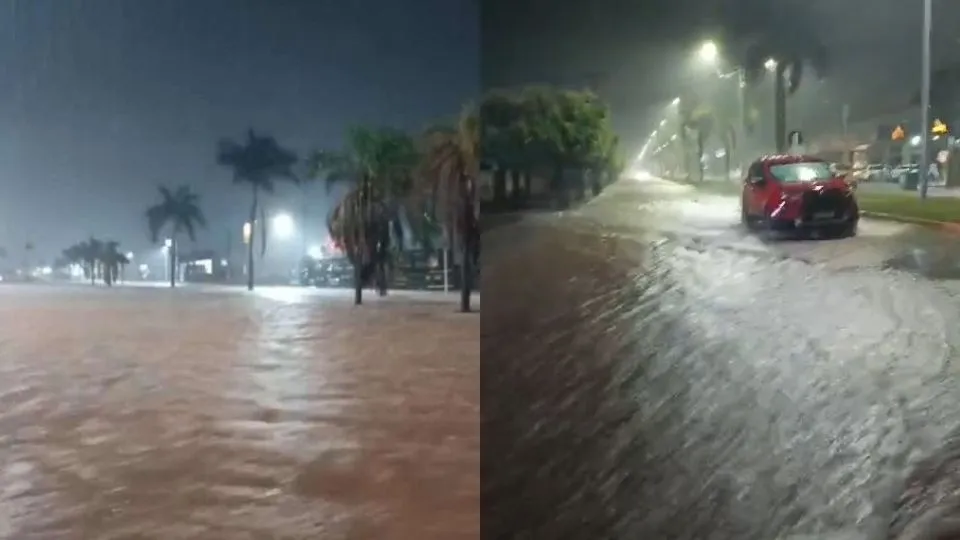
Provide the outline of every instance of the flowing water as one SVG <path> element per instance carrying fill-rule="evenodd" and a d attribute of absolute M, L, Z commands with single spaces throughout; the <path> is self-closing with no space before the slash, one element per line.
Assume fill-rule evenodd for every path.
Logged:
<path fill-rule="evenodd" d="M 836 241 L 771 240 L 748 235 L 738 227 L 736 199 L 687 193 L 665 184 L 637 185 L 621 184 L 577 212 L 523 224 L 526 250 L 505 251 L 483 271 L 489 303 L 482 330 L 485 360 L 481 370 L 484 527 L 490 538 L 637 538 L 769 540 L 793 535 L 812 538 L 884 538 L 905 476 L 920 459 L 943 451 L 943 439 L 960 428 L 957 347 L 960 343 L 958 286 L 918 275 L 922 268 L 891 264 L 905 252 L 938 248 L 944 253 L 960 254 L 956 241 L 898 225 L 864 222 L 859 238 Z"/>
<path fill-rule="evenodd" d="M 354 307 L 345 295 L 330 297 L 267 288 L 255 296 L 240 292 L 117 288 L 7 286 L 0 290 L 0 538 L 15 540 L 239 539 L 466 539 L 479 537 L 479 316 L 459 314 L 454 303 L 398 299 Z"/>

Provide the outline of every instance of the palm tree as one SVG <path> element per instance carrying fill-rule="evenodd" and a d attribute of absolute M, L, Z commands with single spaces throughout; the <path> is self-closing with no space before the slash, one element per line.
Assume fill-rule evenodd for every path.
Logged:
<path fill-rule="evenodd" d="M 247 266 L 248 290 L 254 290 L 254 254 L 255 232 L 258 212 L 260 216 L 261 242 L 261 258 L 266 251 L 266 223 L 260 199 L 261 193 L 272 193 L 274 189 L 274 180 L 279 179 L 300 183 L 292 168 L 298 161 L 296 154 L 280 146 L 273 137 L 257 135 L 252 129 L 248 131 L 246 140 L 240 143 L 227 139 L 220 141 L 217 157 L 218 164 L 232 169 L 234 184 L 244 184 L 252 190 L 252 200 L 249 213 L 249 234 L 247 238 L 248 251 Z"/>
<path fill-rule="evenodd" d="M 88 273 L 92 285 L 96 283 L 96 280 L 99 274 L 99 266 L 100 254 L 103 248 L 103 243 L 98 239 L 91 237 L 90 239 L 78 245 L 78 251 L 84 266 Z"/>
<path fill-rule="evenodd" d="M 412 199 L 413 175 L 419 159 L 415 143 L 407 134 L 391 128 L 354 128 L 348 132 L 346 149 L 340 152 L 316 150 L 307 161 L 308 176 L 313 179 L 323 179 L 329 191 L 334 185 L 342 183 L 352 185 L 352 189 L 331 212 L 328 227 L 332 239 L 343 248 L 355 271 L 355 303 L 362 303 L 362 288 L 370 277 L 375 276 L 380 294 L 386 295 L 386 272 L 392 245 L 401 250 L 404 246 L 404 233 L 402 216 L 406 215 L 413 229 L 419 232 L 430 230 L 422 218 L 423 212 L 409 211 L 414 208 Z M 395 239 L 391 243 L 391 231 Z"/>
<path fill-rule="evenodd" d="M 346 195 L 334 208 L 329 216 L 328 227 L 331 238 L 343 250 L 354 269 L 355 305 L 362 304 L 362 289 L 371 277 L 375 278 L 378 291 L 382 297 L 386 294 L 387 283 L 386 268 L 390 254 L 390 217 L 385 203 L 372 197 L 371 191 L 363 186 L 357 186 L 349 191 Z"/>
<path fill-rule="evenodd" d="M 425 135 L 424 167 L 427 173 L 420 177 L 423 184 L 417 192 L 428 195 L 435 203 L 435 208 L 447 232 L 450 243 L 459 249 L 461 256 L 461 311 L 468 312 L 472 309 L 470 303 L 474 265 L 478 263 L 480 246 L 478 189 L 476 185 L 479 172 L 479 124 L 477 113 L 470 106 L 463 111 L 456 129 L 435 129 Z"/>
<path fill-rule="evenodd" d="M 199 205 L 199 196 L 186 185 L 182 185 L 173 191 L 164 186 L 159 186 L 158 190 L 161 196 L 160 202 L 148 208 L 146 214 L 151 239 L 154 243 L 158 241 L 161 231 L 168 229 L 171 241 L 168 249 L 170 288 L 175 288 L 179 238 L 185 232 L 191 241 L 195 241 L 197 227 L 206 227 L 206 221 L 203 213 Z"/>
<path fill-rule="evenodd" d="M 774 103 L 775 137 L 776 148 L 779 153 L 787 150 L 786 99 L 799 89 L 804 78 L 805 66 L 811 66 L 820 77 L 827 70 L 827 54 L 825 46 L 812 31 L 807 31 L 809 26 L 798 24 L 793 14 L 789 14 L 790 20 L 780 21 L 785 24 L 768 24 L 764 27 L 778 29 L 777 34 L 757 36 L 746 50 L 743 67 L 747 84 L 753 86 L 762 80 L 769 71 L 773 71 L 774 81 Z M 779 14 L 778 18 L 787 17 Z"/>
<path fill-rule="evenodd" d="M 120 274 L 120 270 L 122 266 L 131 262 L 124 254 L 119 251 L 119 243 L 115 241 L 108 241 L 103 244 L 98 257 L 102 270 L 104 282 L 107 286 L 111 286 L 116 283 Z"/>

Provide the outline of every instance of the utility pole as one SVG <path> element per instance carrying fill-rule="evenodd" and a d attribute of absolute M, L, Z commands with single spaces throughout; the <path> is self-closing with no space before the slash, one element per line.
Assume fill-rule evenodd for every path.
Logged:
<path fill-rule="evenodd" d="M 927 171 L 928 165 L 928 145 L 931 126 L 929 116 L 930 100 L 931 54 L 932 0 L 924 0 L 923 5 L 922 56 L 921 112 L 921 137 L 919 166 L 920 182 L 920 199 L 927 199 L 929 178 Z"/>
<path fill-rule="evenodd" d="M 741 177 L 745 172 L 747 166 L 745 158 L 746 154 L 747 126 L 748 122 L 747 117 L 746 80 L 745 71 L 743 67 L 738 67 L 737 72 L 738 95 L 740 134 L 740 140 L 735 142 L 738 155 L 738 162 L 741 172 Z"/>

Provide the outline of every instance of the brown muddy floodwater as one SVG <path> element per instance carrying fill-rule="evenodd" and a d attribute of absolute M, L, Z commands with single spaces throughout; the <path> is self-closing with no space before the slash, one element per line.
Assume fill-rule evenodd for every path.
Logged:
<path fill-rule="evenodd" d="M 14 540 L 227 539 L 384 539 L 449 540 L 479 538 L 480 439 L 479 430 L 479 315 L 458 315 L 455 303 L 431 303 L 394 298 L 354 308 L 347 297 L 301 293 L 168 291 L 160 289 L 7 286 L 0 289 L 0 538 Z"/>

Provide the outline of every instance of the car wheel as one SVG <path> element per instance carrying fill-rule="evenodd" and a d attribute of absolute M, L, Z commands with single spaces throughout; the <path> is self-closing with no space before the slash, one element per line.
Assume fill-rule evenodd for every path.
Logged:
<path fill-rule="evenodd" d="M 756 229 L 756 219 L 749 215 L 746 209 L 746 205 L 742 203 L 741 206 L 741 224 L 749 230 L 753 230 Z"/>
<path fill-rule="evenodd" d="M 838 226 L 831 231 L 833 237 L 838 238 L 848 238 L 856 236 L 858 228 L 859 219 L 855 219 Z"/>
<path fill-rule="evenodd" d="M 853 237 L 857 235 L 859 219 L 855 219 L 846 224 L 842 233 L 842 237 L 847 238 Z"/>

